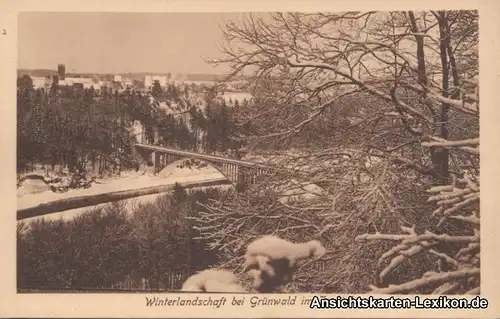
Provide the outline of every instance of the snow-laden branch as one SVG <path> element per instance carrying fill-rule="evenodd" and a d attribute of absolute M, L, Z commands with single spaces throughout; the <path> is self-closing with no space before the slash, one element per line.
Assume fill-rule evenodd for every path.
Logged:
<path fill-rule="evenodd" d="M 479 226 L 480 222 L 478 213 L 479 205 L 479 184 L 466 175 L 462 178 L 454 178 L 452 185 L 430 187 L 428 191 L 431 195 L 427 202 L 435 203 L 439 206 L 433 214 L 441 217 L 438 228 L 450 219 L 470 225 L 474 228 L 474 235 L 464 235 L 436 234 L 426 230 L 423 234 L 417 234 L 414 227 L 401 227 L 402 234 L 384 234 L 377 232 L 373 234 L 364 234 L 356 237 L 356 241 L 362 243 L 375 240 L 393 241 L 399 243 L 383 254 L 378 261 L 379 265 L 383 264 L 386 260 L 390 260 L 380 273 L 380 281 L 384 282 L 387 277 L 407 260 L 423 253 L 427 253 L 436 257 L 441 262 L 448 265 L 449 271 L 428 273 L 421 278 L 408 282 L 389 286 L 385 288 L 373 288 L 372 293 L 396 293 L 409 292 L 425 287 L 434 287 L 439 284 L 438 288 L 432 289 L 433 293 L 440 294 L 455 292 L 463 284 L 462 280 L 472 280 L 466 276 L 479 276 L 479 257 L 480 237 Z M 441 251 L 437 248 L 444 243 L 448 245 L 458 245 L 463 247 L 458 252 L 448 251 Z M 457 141 L 453 146 L 474 145 L 480 142 L 476 139 Z M 479 285 L 479 281 L 475 280 L 472 285 Z M 472 209 L 468 215 L 463 212 Z M 438 264 L 438 270 L 442 267 Z M 471 285 L 470 281 L 466 285 Z"/>
<path fill-rule="evenodd" d="M 427 200 L 430 202 L 435 202 L 439 207 L 433 212 L 433 216 L 439 216 L 442 218 L 437 226 L 441 226 L 449 218 L 471 223 L 477 225 L 479 224 L 479 218 L 477 212 L 479 210 L 480 192 L 480 187 L 478 183 L 467 176 L 465 176 L 461 179 L 456 179 L 454 184 L 447 186 L 436 186 L 427 191 L 432 194 L 438 194 L 432 196 Z M 468 215 L 463 216 L 462 211 L 467 209 L 473 211 Z"/>
<path fill-rule="evenodd" d="M 439 273 L 434 274 L 407 282 L 403 284 L 397 285 L 392 285 L 386 288 L 377 288 L 372 290 L 371 293 L 376 294 L 394 294 L 411 292 L 423 287 L 430 286 L 447 282 L 458 279 L 462 279 L 470 277 L 479 277 L 480 273 L 480 268 L 467 268 L 451 272 Z"/>
<path fill-rule="evenodd" d="M 434 137 L 429 137 L 430 141 L 426 142 L 422 142 L 421 145 L 427 147 L 450 148 L 457 148 L 461 150 L 465 151 L 474 155 L 480 155 L 479 148 L 479 138 L 470 139 L 455 141 L 450 141 L 442 138 Z"/>
<path fill-rule="evenodd" d="M 430 232 L 426 232 L 425 234 L 419 235 L 396 235 L 376 233 L 372 234 L 366 234 L 360 235 L 356 237 L 356 241 L 361 242 L 373 240 L 381 240 L 402 241 L 403 244 L 407 244 L 416 243 L 424 241 L 433 240 L 437 242 L 458 243 L 466 243 L 475 242 L 479 240 L 479 236 L 453 236 L 445 234 L 438 235 Z"/>
<path fill-rule="evenodd" d="M 392 102 L 392 98 L 389 93 L 385 93 L 379 89 L 373 86 L 367 85 L 364 81 L 349 74 L 337 68 L 333 65 L 328 64 L 319 62 L 302 62 L 302 63 L 295 61 L 287 60 L 287 64 L 291 67 L 300 68 L 311 68 L 328 70 L 351 81 L 351 83 L 358 86 L 362 89 L 388 102 Z M 429 118 L 423 113 L 405 103 L 400 102 L 404 110 L 411 115 L 419 118 L 430 123 L 431 119 Z"/>
<path fill-rule="evenodd" d="M 348 123 L 339 125 L 333 119 L 333 126 L 341 131 L 348 127 L 349 133 L 342 136 L 342 143 L 354 143 L 360 151 L 383 160 L 379 166 L 382 177 L 362 163 L 359 153 L 341 163 L 330 163 L 330 167 L 317 167 L 313 156 L 304 156 L 306 163 L 293 163 L 294 174 L 282 173 L 282 178 L 291 178 L 301 172 L 315 171 L 300 176 L 310 181 L 319 176 L 336 186 L 345 184 L 343 178 L 366 172 L 370 182 L 356 184 L 366 186 L 361 197 L 356 198 L 356 208 L 371 217 L 385 211 L 391 215 L 407 209 L 392 198 L 397 191 L 387 189 L 402 176 L 394 176 L 404 168 L 410 169 L 406 181 L 418 175 L 420 186 L 424 177 L 438 179 L 440 168 L 436 161 L 440 148 L 459 150 L 450 154 L 450 174 L 460 176 L 450 185 L 430 188 L 428 202 L 418 199 L 422 206 L 437 205 L 419 220 L 436 220 L 437 227 L 429 231 L 420 224 L 387 233 L 376 225 L 369 224 L 370 233 L 357 236 L 356 243 L 364 247 L 375 241 L 386 241 L 393 244 L 379 259 L 381 281 L 390 279 L 397 268 L 406 267 L 416 259 L 430 268 L 423 278 L 379 290 L 409 292 L 423 288 L 438 293 L 476 291 L 479 282 L 468 282 L 463 274 L 473 269 L 472 274 L 479 269 L 480 225 L 479 202 L 479 176 L 460 175 L 464 160 L 455 161 L 458 156 L 475 159 L 479 153 L 479 138 L 469 138 L 455 142 L 447 139 L 464 135 L 455 131 L 461 121 L 478 120 L 479 108 L 475 37 L 467 35 L 466 21 L 477 24 L 475 16 L 466 16 L 458 12 L 449 12 L 450 21 L 443 21 L 441 14 L 421 13 L 420 18 L 413 12 L 384 14 L 279 14 L 268 20 L 250 17 L 240 26 L 230 23 L 225 34 L 230 42 L 242 44 L 239 48 L 224 47 L 225 57 L 217 62 L 231 65 L 235 72 L 253 69 L 252 84 L 261 101 L 253 111 L 271 117 L 257 135 L 286 138 L 300 132 L 308 125 L 314 126 L 315 117 L 322 126 L 336 116 L 325 112 L 330 105 L 339 102 L 354 111 L 355 115 L 345 115 Z M 199 218 L 203 233 L 224 249 L 238 249 L 252 240 L 252 236 L 266 223 L 268 234 L 299 227 L 321 234 L 322 222 L 337 231 L 345 221 L 330 209 L 333 219 L 310 223 L 307 209 L 286 207 L 290 214 L 278 214 L 273 206 L 264 213 L 247 204 L 232 207 L 212 205 Z M 410 211 L 397 222 L 415 223 Z M 244 239 L 236 237 L 236 230 L 248 229 Z M 346 171 L 340 179 L 334 172 L 339 166 Z M 440 228 L 446 223 L 453 223 L 451 228 Z M 446 41 L 456 48 L 445 48 Z M 287 222 L 277 222 L 280 216 Z M 358 110 L 358 102 L 365 103 Z M 252 222 L 258 226 L 248 228 Z M 300 211 L 304 216 L 295 215 Z M 445 231 L 459 228 L 453 232 Z"/>
<path fill-rule="evenodd" d="M 292 128 L 282 132 L 273 133 L 262 136 L 265 138 L 281 136 L 289 137 L 294 134 L 300 133 L 304 128 L 308 124 L 312 121 L 318 116 L 323 113 L 325 109 L 333 105 L 337 101 L 347 96 L 360 92 L 359 88 L 354 90 L 350 90 L 346 92 L 342 93 L 327 101 L 313 108 L 307 119 L 303 120 Z"/>

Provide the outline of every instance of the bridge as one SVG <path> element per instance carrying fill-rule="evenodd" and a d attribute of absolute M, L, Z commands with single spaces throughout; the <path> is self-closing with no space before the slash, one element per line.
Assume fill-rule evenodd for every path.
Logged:
<path fill-rule="evenodd" d="M 142 159 L 144 164 L 149 162 L 153 167 L 154 174 L 158 173 L 168 165 L 176 161 L 184 159 L 194 159 L 201 160 L 209 164 L 219 171 L 223 175 L 235 186 L 245 186 L 255 183 L 259 177 L 270 173 L 270 167 L 258 163 L 219 156 L 211 155 L 161 146 L 152 144 L 136 143 L 135 149 Z"/>
<path fill-rule="evenodd" d="M 134 148 L 136 153 L 139 154 L 145 165 L 148 161 L 153 164 L 153 169 L 155 174 L 159 173 L 163 168 L 176 161 L 184 159 L 194 159 L 201 160 L 209 164 L 220 172 L 225 177 L 220 179 L 195 182 L 181 183 L 181 186 L 188 188 L 216 186 L 231 184 L 237 189 L 241 189 L 256 182 L 259 177 L 270 173 L 271 168 L 262 164 L 219 156 L 211 155 L 161 146 L 147 144 L 137 143 Z M 175 188 L 173 184 L 152 187 L 92 195 L 83 196 L 61 199 L 17 210 L 17 220 L 21 220 L 67 210 L 89 206 L 136 197 L 164 192 L 172 191 Z"/>

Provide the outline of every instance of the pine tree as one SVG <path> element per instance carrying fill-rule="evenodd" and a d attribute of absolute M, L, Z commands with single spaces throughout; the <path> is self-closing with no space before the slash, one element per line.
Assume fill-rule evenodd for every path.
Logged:
<path fill-rule="evenodd" d="M 151 94 L 155 99 L 159 99 L 161 98 L 163 94 L 163 90 L 159 81 L 157 80 L 155 80 L 153 84 Z"/>
<path fill-rule="evenodd" d="M 230 128 L 229 111 L 227 106 L 224 100 L 223 100 L 217 119 L 217 126 L 219 141 L 219 150 L 223 152 L 229 149 L 230 135 Z"/>
<path fill-rule="evenodd" d="M 242 102 L 242 106 L 244 107 L 248 107 L 249 103 L 249 102 L 245 97 Z"/>
<path fill-rule="evenodd" d="M 182 203 L 183 202 L 187 199 L 188 195 L 184 187 L 183 187 L 178 183 L 176 182 L 173 189 L 173 200 L 178 203 Z"/>

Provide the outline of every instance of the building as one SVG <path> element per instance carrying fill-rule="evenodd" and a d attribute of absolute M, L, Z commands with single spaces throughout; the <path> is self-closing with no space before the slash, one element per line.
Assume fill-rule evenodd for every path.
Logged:
<path fill-rule="evenodd" d="M 58 69 L 57 67 L 58 73 L 58 75 L 60 80 L 64 80 L 65 78 L 65 74 L 66 76 L 65 72 L 66 68 L 65 70 L 65 65 L 63 64 L 58 64 Z"/>
<path fill-rule="evenodd" d="M 151 89 L 155 81 L 158 81 L 160 84 L 160 86 L 165 87 L 167 86 L 168 80 L 167 76 L 151 75 L 146 75 L 145 78 L 144 85 L 147 90 Z"/>
<path fill-rule="evenodd" d="M 121 84 L 122 83 L 124 87 L 128 87 L 132 88 L 133 86 L 133 80 L 129 78 L 122 78 Z"/>
<path fill-rule="evenodd" d="M 76 84 L 80 85 L 84 87 L 82 88 L 89 89 L 93 86 L 95 90 L 100 88 L 100 83 L 94 79 L 89 78 L 85 77 L 67 77 L 63 80 L 59 80 L 59 85 L 63 85 L 72 86 Z"/>
<path fill-rule="evenodd" d="M 114 75 L 113 80 L 115 82 L 122 82 L 122 76 L 120 75 Z"/>
<path fill-rule="evenodd" d="M 32 77 L 33 87 L 36 89 L 43 89 L 47 92 L 50 88 L 52 84 L 52 80 L 51 76 L 47 76 L 45 77 Z"/>
<path fill-rule="evenodd" d="M 112 94 L 113 93 L 116 91 L 120 92 L 120 93 L 124 91 L 126 88 L 121 82 L 113 81 L 107 87 L 112 90 Z"/>
<path fill-rule="evenodd" d="M 106 80 L 100 80 L 98 84 L 99 84 L 100 87 L 111 87 L 111 85 L 112 81 Z"/>
<path fill-rule="evenodd" d="M 133 85 L 134 89 L 139 90 L 145 89 L 145 86 L 143 81 L 134 79 L 132 81 L 132 87 Z"/>

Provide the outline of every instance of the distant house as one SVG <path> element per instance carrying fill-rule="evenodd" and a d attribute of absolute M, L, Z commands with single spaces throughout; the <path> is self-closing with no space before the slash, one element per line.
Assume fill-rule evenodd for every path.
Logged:
<path fill-rule="evenodd" d="M 73 83 L 73 88 L 76 88 L 82 90 L 84 89 L 84 87 L 83 83 Z"/>
<path fill-rule="evenodd" d="M 154 82 L 157 81 L 160 83 L 160 86 L 165 87 L 167 86 L 168 80 L 167 76 L 151 75 L 146 75 L 145 78 L 144 84 L 145 88 L 149 90 L 150 89 L 152 88 Z"/>
<path fill-rule="evenodd" d="M 36 89 L 43 88 L 45 84 L 45 78 L 43 77 L 31 77 L 33 85 L 34 88 Z"/>
<path fill-rule="evenodd" d="M 109 74 L 100 74 L 99 76 L 100 80 L 105 81 L 109 81 L 109 82 L 113 81 L 114 77 L 113 75 Z"/>
<path fill-rule="evenodd" d="M 105 87 L 103 86 L 110 87 L 112 82 L 113 81 L 102 80 L 100 81 L 98 82 L 100 83 L 98 83 L 100 87 Z"/>
<path fill-rule="evenodd" d="M 67 76 L 64 80 L 60 79 L 59 84 L 61 85 L 65 85 L 72 86 L 75 82 L 78 83 L 80 82 L 80 78 L 68 77 Z"/>
<path fill-rule="evenodd" d="M 122 76 L 120 75 L 114 75 L 113 80 L 115 82 L 122 82 Z"/>
<path fill-rule="evenodd" d="M 59 80 L 59 85 L 62 85 L 73 86 L 78 83 L 78 86 L 81 86 L 86 89 L 93 87 L 96 89 L 101 86 L 99 84 L 95 79 L 84 77 L 67 77 L 63 80 Z"/>
<path fill-rule="evenodd" d="M 49 76 L 45 76 L 47 77 L 32 77 L 33 85 L 34 88 L 37 89 L 43 89 L 47 91 L 49 90 L 51 85 L 52 85 L 52 78 Z"/>
<path fill-rule="evenodd" d="M 123 92 L 125 90 L 125 86 L 122 83 L 113 81 L 113 82 L 110 83 L 108 87 L 112 89 L 113 93 L 116 91 L 121 92 Z"/>
<path fill-rule="evenodd" d="M 143 81 L 137 80 L 133 79 L 135 80 L 132 80 L 132 84 L 135 89 L 144 89 L 145 87 L 145 83 Z"/>
<path fill-rule="evenodd" d="M 121 82 L 125 88 L 132 88 L 133 86 L 133 80 L 129 78 L 122 78 L 122 81 Z"/>

